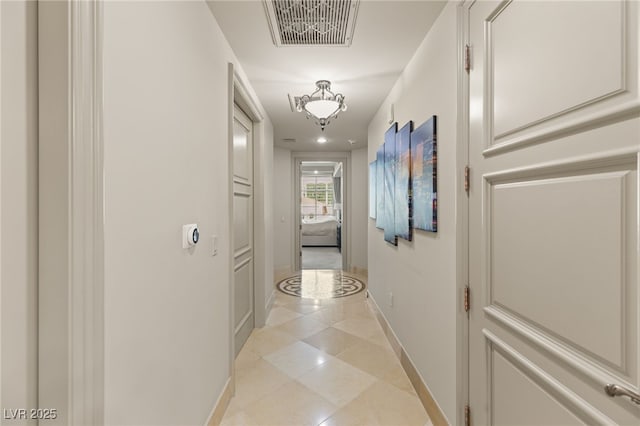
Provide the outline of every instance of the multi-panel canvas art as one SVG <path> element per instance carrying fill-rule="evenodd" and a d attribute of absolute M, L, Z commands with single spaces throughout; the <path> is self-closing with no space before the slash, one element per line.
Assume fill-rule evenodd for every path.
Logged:
<path fill-rule="evenodd" d="M 377 164 L 377 161 L 374 161 L 369 164 L 369 217 L 376 220 L 376 211 L 377 207 L 376 200 L 376 182 L 377 172 L 376 168 Z"/>
<path fill-rule="evenodd" d="M 384 230 L 384 240 L 397 246 L 397 237 L 412 241 L 413 228 L 437 233 L 437 117 L 433 116 L 414 131 L 413 122 L 409 122 L 399 130 L 396 122 L 385 132 L 384 143 L 379 148 L 376 154 L 376 160 L 369 165 L 369 216 L 376 221 L 376 227 Z"/>
<path fill-rule="evenodd" d="M 395 232 L 397 236 L 406 240 L 411 241 L 412 237 L 411 218 L 411 190 L 410 186 L 411 182 L 411 151 L 410 147 L 411 135 L 413 128 L 413 123 L 410 121 L 398 131 L 396 135 L 396 152 L 395 175 L 395 198 L 394 202 L 395 216 Z"/>
<path fill-rule="evenodd" d="M 384 228 L 384 144 L 379 147 L 376 156 L 376 227 L 382 229 Z"/>
<path fill-rule="evenodd" d="M 412 181 L 413 223 L 414 228 L 433 232 L 437 232 L 437 117 L 435 115 L 411 133 Z"/>
<path fill-rule="evenodd" d="M 384 222 L 383 226 L 384 232 L 384 240 L 392 244 L 397 245 L 397 239 L 395 229 L 395 210 L 394 206 L 395 196 L 396 151 L 396 143 L 397 123 L 395 123 L 385 132 L 384 153 L 384 198 L 385 200 L 383 209 L 384 211 Z"/>

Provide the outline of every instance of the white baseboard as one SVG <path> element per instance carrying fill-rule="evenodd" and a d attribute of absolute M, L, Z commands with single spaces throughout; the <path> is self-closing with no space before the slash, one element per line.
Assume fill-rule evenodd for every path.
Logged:
<path fill-rule="evenodd" d="M 420 400 L 428 414 L 434 426 L 445 425 L 450 425 L 442 409 L 434 398 L 432 393 L 407 353 L 384 315 L 372 295 L 367 291 L 369 303 L 389 342 L 394 352 L 399 359 L 401 364 L 414 388 Z"/>
<path fill-rule="evenodd" d="M 221 422 L 223 418 L 228 405 L 232 396 L 232 378 L 230 377 L 227 381 L 212 410 L 204 426 L 218 426 Z"/>
<path fill-rule="evenodd" d="M 265 307 L 265 317 L 269 317 L 268 316 L 272 308 L 275 301 L 276 294 L 276 290 L 274 289 L 273 289 L 266 302 Z"/>

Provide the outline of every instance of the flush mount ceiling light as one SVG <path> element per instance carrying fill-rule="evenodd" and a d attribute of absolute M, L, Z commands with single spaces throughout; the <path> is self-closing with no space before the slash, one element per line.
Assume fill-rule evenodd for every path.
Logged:
<path fill-rule="evenodd" d="M 322 144 L 327 142 L 327 139 L 324 137 L 319 137 L 317 140 L 318 143 Z"/>
<path fill-rule="evenodd" d="M 340 94 L 334 94 L 330 89 L 332 84 L 327 80 L 320 80 L 316 82 L 317 90 L 310 95 L 305 95 L 301 96 L 296 105 L 296 111 L 306 113 L 307 118 L 313 118 L 323 131 L 327 124 L 328 125 L 331 119 L 336 118 L 340 111 L 346 111 L 347 106 L 344 102 L 344 95 Z"/>

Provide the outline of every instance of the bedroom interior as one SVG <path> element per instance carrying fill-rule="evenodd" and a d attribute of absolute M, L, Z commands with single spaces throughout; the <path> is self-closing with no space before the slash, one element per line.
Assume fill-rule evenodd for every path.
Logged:
<path fill-rule="evenodd" d="M 331 161 L 302 161 L 300 168 L 300 241 L 301 265 L 302 269 L 341 269 L 343 264 L 342 245 L 343 222 L 342 199 L 342 163 Z"/>

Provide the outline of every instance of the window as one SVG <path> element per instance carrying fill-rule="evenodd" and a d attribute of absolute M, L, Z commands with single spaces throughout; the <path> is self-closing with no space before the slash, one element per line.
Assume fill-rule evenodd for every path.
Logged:
<path fill-rule="evenodd" d="M 335 216 L 334 203 L 333 180 L 331 176 L 303 176 L 301 182 L 301 213 L 304 218 L 314 218 L 326 216 Z"/>

